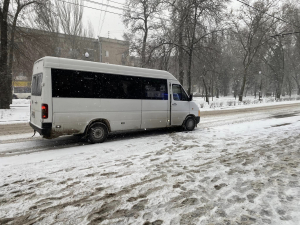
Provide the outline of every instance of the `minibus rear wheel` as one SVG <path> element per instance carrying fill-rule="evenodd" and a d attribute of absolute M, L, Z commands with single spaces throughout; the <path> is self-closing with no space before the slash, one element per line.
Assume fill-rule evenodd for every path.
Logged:
<path fill-rule="evenodd" d="M 88 136 L 91 143 L 101 143 L 105 141 L 106 139 L 108 134 L 108 130 L 105 124 L 101 123 L 97 122 L 99 123 L 94 123 L 89 129 Z"/>
<path fill-rule="evenodd" d="M 186 131 L 190 131 L 194 130 L 194 129 L 196 125 L 195 119 L 193 117 L 189 117 L 185 120 L 184 127 Z"/>

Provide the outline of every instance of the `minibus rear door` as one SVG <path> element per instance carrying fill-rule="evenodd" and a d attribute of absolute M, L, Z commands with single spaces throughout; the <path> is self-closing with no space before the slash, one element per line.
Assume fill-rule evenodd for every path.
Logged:
<path fill-rule="evenodd" d="M 42 126 L 42 86 L 43 74 L 41 73 L 37 73 L 39 74 L 34 74 L 32 80 L 31 100 L 31 107 L 30 118 L 30 122 L 34 125 L 41 128 Z"/>

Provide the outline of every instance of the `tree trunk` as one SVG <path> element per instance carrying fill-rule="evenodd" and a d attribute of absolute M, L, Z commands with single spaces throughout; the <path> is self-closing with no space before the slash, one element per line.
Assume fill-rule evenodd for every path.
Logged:
<path fill-rule="evenodd" d="M 20 12 L 22 8 L 18 5 L 18 7 L 15 15 L 14 18 L 11 30 L 9 51 L 8 64 L 8 71 L 7 73 L 9 77 L 8 78 L 10 83 L 12 83 L 12 75 L 13 61 L 14 43 L 15 32 L 17 19 Z M 9 102 L 12 103 L 12 95 L 10 95 Z M 11 90 L 12 92 L 12 88 L 11 86 Z"/>
<path fill-rule="evenodd" d="M 142 60 L 141 65 L 142 63 L 141 67 L 145 67 L 146 61 L 146 47 L 147 37 L 148 33 L 147 22 L 145 22 L 145 33 L 143 38 L 142 49 L 142 53 L 141 51 L 142 55 Z"/>
<path fill-rule="evenodd" d="M 242 101 L 243 100 L 243 96 L 245 88 L 246 83 L 247 71 L 244 71 L 244 74 L 242 82 L 241 89 L 239 95 L 239 101 Z"/>
<path fill-rule="evenodd" d="M 205 95 L 206 97 L 205 101 L 209 104 L 209 100 L 207 87 L 205 81 L 204 77 L 203 79 L 202 77 L 205 91 Z"/>
<path fill-rule="evenodd" d="M 184 18 L 183 9 L 180 16 L 179 30 L 178 35 L 179 35 L 178 44 L 179 46 L 178 51 L 179 55 L 178 56 L 179 74 L 179 81 L 183 86 L 184 78 L 184 71 L 183 60 L 184 56 L 183 47 L 183 40 Z"/>
<path fill-rule="evenodd" d="M 213 102 L 214 93 L 214 89 L 213 80 L 213 76 L 212 78 L 211 85 L 212 89 L 211 93 L 212 99 Z"/>
<path fill-rule="evenodd" d="M 280 99 L 281 94 L 280 91 L 276 91 L 276 99 Z"/>
<path fill-rule="evenodd" d="M 190 41 L 189 48 L 188 68 L 187 70 L 188 86 L 188 94 L 191 94 L 192 90 L 191 80 L 191 76 L 192 62 L 194 47 L 195 36 L 197 21 L 197 12 L 198 8 L 196 5 L 194 15 L 194 19 L 191 33 L 192 35 L 192 37 Z"/>
<path fill-rule="evenodd" d="M 8 0 L 4 0 L 2 9 L 0 5 L 0 13 L 1 41 L 0 52 L 1 50 L 0 61 L 0 81 L 1 79 L 0 86 L 0 109 L 9 109 L 11 94 L 12 96 L 11 90 L 12 82 L 11 84 L 9 77 L 7 64 L 8 60 L 8 26 L 7 22 L 9 5 L 10 1 Z"/>
<path fill-rule="evenodd" d="M 189 95 L 190 95 L 192 91 L 191 79 L 191 75 L 192 59 L 193 52 L 191 49 L 190 52 L 188 59 L 188 68 L 187 73 L 188 87 L 187 91 Z"/>

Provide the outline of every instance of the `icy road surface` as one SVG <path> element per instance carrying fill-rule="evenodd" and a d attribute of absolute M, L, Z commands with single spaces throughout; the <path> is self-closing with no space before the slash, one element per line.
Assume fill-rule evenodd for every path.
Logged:
<path fill-rule="evenodd" d="M 57 142 L 60 147 L 53 147 L 54 142 L 47 147 L 46 141 L 39 138 L 30 141 L 0 144 L 1 155 L 0 160 L 0 224 L 146 224 L 150 225 L 169 224 L 221 224 L 300 224 L 300 119 L 299 104 L 293 108 L 236 115 L 218 115 L 206 117 L 194 132 L 182 132 L 167 130 L 115 135 L 102 144 L 90 145 L 77 141 L 70 137 L 64 137 Z M 64 145 L 61 143 L 69 141 L 72 145 Z M 37 146 L 43 146 L 42 151 Z M 22 153 L 22 146 L 26 149 Z M 30 148 L 37 149 L 30 152 Z"/>

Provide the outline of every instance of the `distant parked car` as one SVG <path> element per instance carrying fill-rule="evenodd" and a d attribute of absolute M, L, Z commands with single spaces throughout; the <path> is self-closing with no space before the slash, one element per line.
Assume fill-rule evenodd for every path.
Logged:
<path fill-rule="evenodd" d="M 14 92 L 13 91 L 13 96 L 15 96 L 15 98 L 13 97 L 15 99 L 30 99 L 31 97 L 31 87 L 27 87 L 28 86 L 24 87 L 15 87 L 13 88 Z"/>

